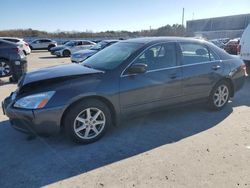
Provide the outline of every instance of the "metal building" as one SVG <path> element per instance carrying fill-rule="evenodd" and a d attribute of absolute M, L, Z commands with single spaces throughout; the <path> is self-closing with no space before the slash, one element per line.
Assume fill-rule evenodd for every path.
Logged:
<path fill-rule="evenodd" d="M 250 22 L 250 14 L 244 14 L 240 15 L 237 15 L 221 17 L 212 18 L 187 21 L 186 25 L 187 29 L 187 35 L 189 36 L 193 36 L 204 37 L 208 39 L 223 38 L 234 38 L 241 37 L 242 34 L 244 30 L 248 25 Z"/>

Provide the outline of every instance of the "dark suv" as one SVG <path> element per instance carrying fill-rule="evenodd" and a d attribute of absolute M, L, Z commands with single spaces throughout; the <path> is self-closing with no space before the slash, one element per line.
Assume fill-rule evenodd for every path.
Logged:
<path fill-rule="evenodd" d="M 8 116 L 13 127 L 20 131 L 29 132 L 50 133 L 65 130 L 76 142 L 87 143 L 92 142 L 102 137 L 108 127 L 114 123 L 119 124 L 121 119 L 135 114 L 154 111 L 166 107 L 183 103 L 189 103 L 195 100 L 206 101 L 210 109 L 220 110 L 227 104 L 229 99 L 243 86 L 245 77 L 245 64 L 238 58 L 231 56 L 223 50 L 208 42 L 191 39 L 179 38 L 143 38 L 139 39 L 132 39 L 116 43 L 100 51 L 87 59 L 81 64 L 68 64 L 27 73 L 19 82 L 17 90 L 10 97 L 6 98 L 2 106 L 4 113 Z"/>
<path fill-rule="evenodd" d="M 25 55 L 21 49 L 19 48 L 17 44 L 10 42 L 2 40 L 0 40 L 0 78 L 3 77 L 5 77 L 12 76 L 10 80 L 16 82 L 27 70 L 27 63 Z"/>

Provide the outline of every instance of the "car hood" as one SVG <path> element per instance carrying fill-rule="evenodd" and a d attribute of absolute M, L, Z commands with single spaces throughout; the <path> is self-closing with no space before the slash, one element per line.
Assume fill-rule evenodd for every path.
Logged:
<path fill-rule="evenodd" d="M 18 85 L 21 87 L 28 84 L 32 83 L 39 82 L 47 80 L 57 80 L 70 78 L 79 76 L 83 75 L 99 73 L 103 73 L 103 71 L 98 70 L 90 68 L 84 67 L 83 65 L 77 64 L 66 64 L 68 65 L 63 65 L 55 66 L 47 68 L 41 69 L 37 71 L 26 73 L 20 81 Z"/>

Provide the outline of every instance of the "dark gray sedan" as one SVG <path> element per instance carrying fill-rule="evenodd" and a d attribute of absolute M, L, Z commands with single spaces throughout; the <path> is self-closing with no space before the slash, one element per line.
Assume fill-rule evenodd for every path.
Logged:
<path fill-rule="evenodd" d="M 104 49 L 86 60 L 81 64 L 71 64 L 48 68 L 26 74 L 19 83 L 17 90 L 4 100 L 3 107 L 4 113 L 8 116 L 13 127 L 24 132 L 52 133 L 63 129 L 75 142 L 89 143 L 101 138 L 112 124 L 118 124 L 122 118 L 142 112 L 149 112 L 174 105 L 199 101 L 205 101 L 212 110 L 221 110 L 243 85 L 245 78 L 245 65 L 240 59 L 233 57 L 214 45 L 207 42 L 193 39 L 167 38 L 144 38 L 122 41 Z"/>

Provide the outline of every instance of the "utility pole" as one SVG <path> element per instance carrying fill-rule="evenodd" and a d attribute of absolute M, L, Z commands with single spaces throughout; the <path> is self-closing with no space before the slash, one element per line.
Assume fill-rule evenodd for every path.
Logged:
<path fill-rule="evenodd" d="M 182 16 L 182 25 L 184 28 L 184 21 L 185 9 L 183 7 Z"/>

